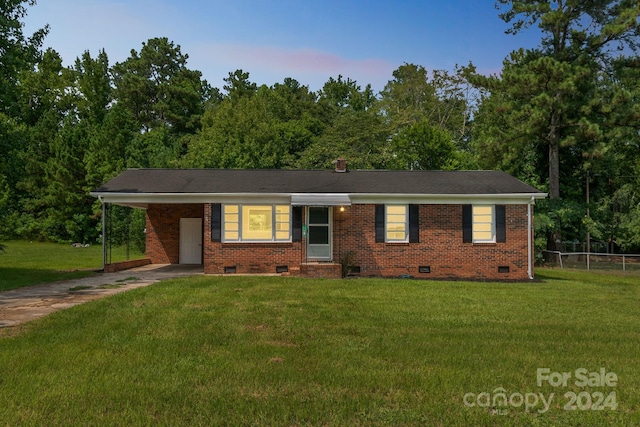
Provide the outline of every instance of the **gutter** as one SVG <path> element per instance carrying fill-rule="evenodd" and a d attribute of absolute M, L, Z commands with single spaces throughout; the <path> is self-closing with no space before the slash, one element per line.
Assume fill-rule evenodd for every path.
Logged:
<path fill-rule="evenodd" d="M 517 193 L 495 194 L 408 194 L 386 193 L 338 193 L 334 192 L 292 193 L 142 193 L 107 192 L 90 192 L 91 196 L 106 199 L 109 203 L 122 204 L 138 204 L 140 208 L 145 204 L 162 202 L 167 203 L 208 203 L 222 201 L 232 203 L 244 200 L 271 200 L 276 202 L 289 203 L 294 199 L 299 198 L 307 200 L 317 198 L 317 203 L 339 197 L 341 205 L 348 204 L 362 204 L 391 202 L 400 203 L 439 204 L 444 203 L 456 204 L 485 203 L 525 204 L 531 200 L 546 198 L 547 193 Z M 345 202 L 350 199 L 350 203 Z"/>

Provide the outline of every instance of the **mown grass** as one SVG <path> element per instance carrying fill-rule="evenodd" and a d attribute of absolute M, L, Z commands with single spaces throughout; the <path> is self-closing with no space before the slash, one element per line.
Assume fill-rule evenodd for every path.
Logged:
<path fill-rule="evenodd" d="M 84 277 L 91 275 L 93 271 L 102 268 L 102 248 L 99 244 L 84 248 L 76 248 L 66 244 L 19 241 L 4 242 L 5 251 L 0 253 L 0 291 L 7 290 L 42 283 Z M 124 247 L 113 248 L 112 257 L 113 262 L 124 260 L 126 252 Z M 131 259 L 142 257 L 145 255 L 132 250 L 130 254 Z"/>
<path fill-rule="evenodd" d="M 7 425 L 385 425 L 550 425 L 600 426 L 640 424 L 640 375 L 636 366 L 640 354 L 639 277 L 610 276 L 548 270 L 538 274 L 543 281 L 534 283 L 485 283 L 396 280 L 318 280 L 272 277 L 194 277 L 164 282 L 58 312 L 13 330 L 0 330 L 0 398 L 0 420 Z M 532 392 L 556 395 L 548 412 L 542 414 L 522 407 L 467 407 L 462 400 L 466 393 L 492 393 L 501 386 L 508 394 Z M 536 369 L 546 367 L 563 373 L 582 368 L 615 372 L 620 380 L 615 387 L 576 387 L 573 380 L 566 387 L 536 386 Z M 564 411 L 566 392 L 616 392 L 618 409 Z"/>

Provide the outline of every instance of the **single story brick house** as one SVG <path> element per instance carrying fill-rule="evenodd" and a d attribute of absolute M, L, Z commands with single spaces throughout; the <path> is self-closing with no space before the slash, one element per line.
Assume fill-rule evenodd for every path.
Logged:
<path fill-rule="evenodd" d="M 505 173 L 497 171 L 430 171 L 348 170 L 344 159 L 339 159 L 335 170 L 155 169 L 128 169 L 91 193 L 105 204 L 118 204 L 146 210 L 146 251 L 151 263 L 201 264 L 206 274 L 279 273 L 315 277 L 341 277 L 343 262 L 352 275 L 387 277 L 409 276 L 419 278 L 528 280 L 533 278 L 533 206 L 536 199 L 545 198 L 545 194 Z"/>

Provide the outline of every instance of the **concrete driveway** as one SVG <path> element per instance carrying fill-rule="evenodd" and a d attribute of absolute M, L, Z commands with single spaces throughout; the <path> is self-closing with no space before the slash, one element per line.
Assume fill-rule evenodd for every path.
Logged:
<path fill-rule="evenodd" d="M 31 286 L 0 292 L 0 328 L 11 327 L 45 315 L 57 310 L 68 308 L 89 301 L 133 289 L 150 285 L 159 281 L 172 278 L 204 274 L 201 266 L 181 265 L 164 265 L 152 264 L 115 273 L 102 273 L 91 277 Z"/>

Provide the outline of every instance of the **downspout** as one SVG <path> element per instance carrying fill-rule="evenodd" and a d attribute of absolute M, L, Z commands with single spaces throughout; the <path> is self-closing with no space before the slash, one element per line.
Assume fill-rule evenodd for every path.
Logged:
<path fill-rule="evenodd" d="M 533 231 L 532 228 L 532 207 L 535 202 L 533 195 L 530 202 L 527 206 L 528 209 L 527 212 L 528 228 L 527 226 L 528 258 L 528 277 L 530 280 L 534 280 L 533 273 L 533 268 L 532 261 L 533 263 L 532 238 Z"/>

